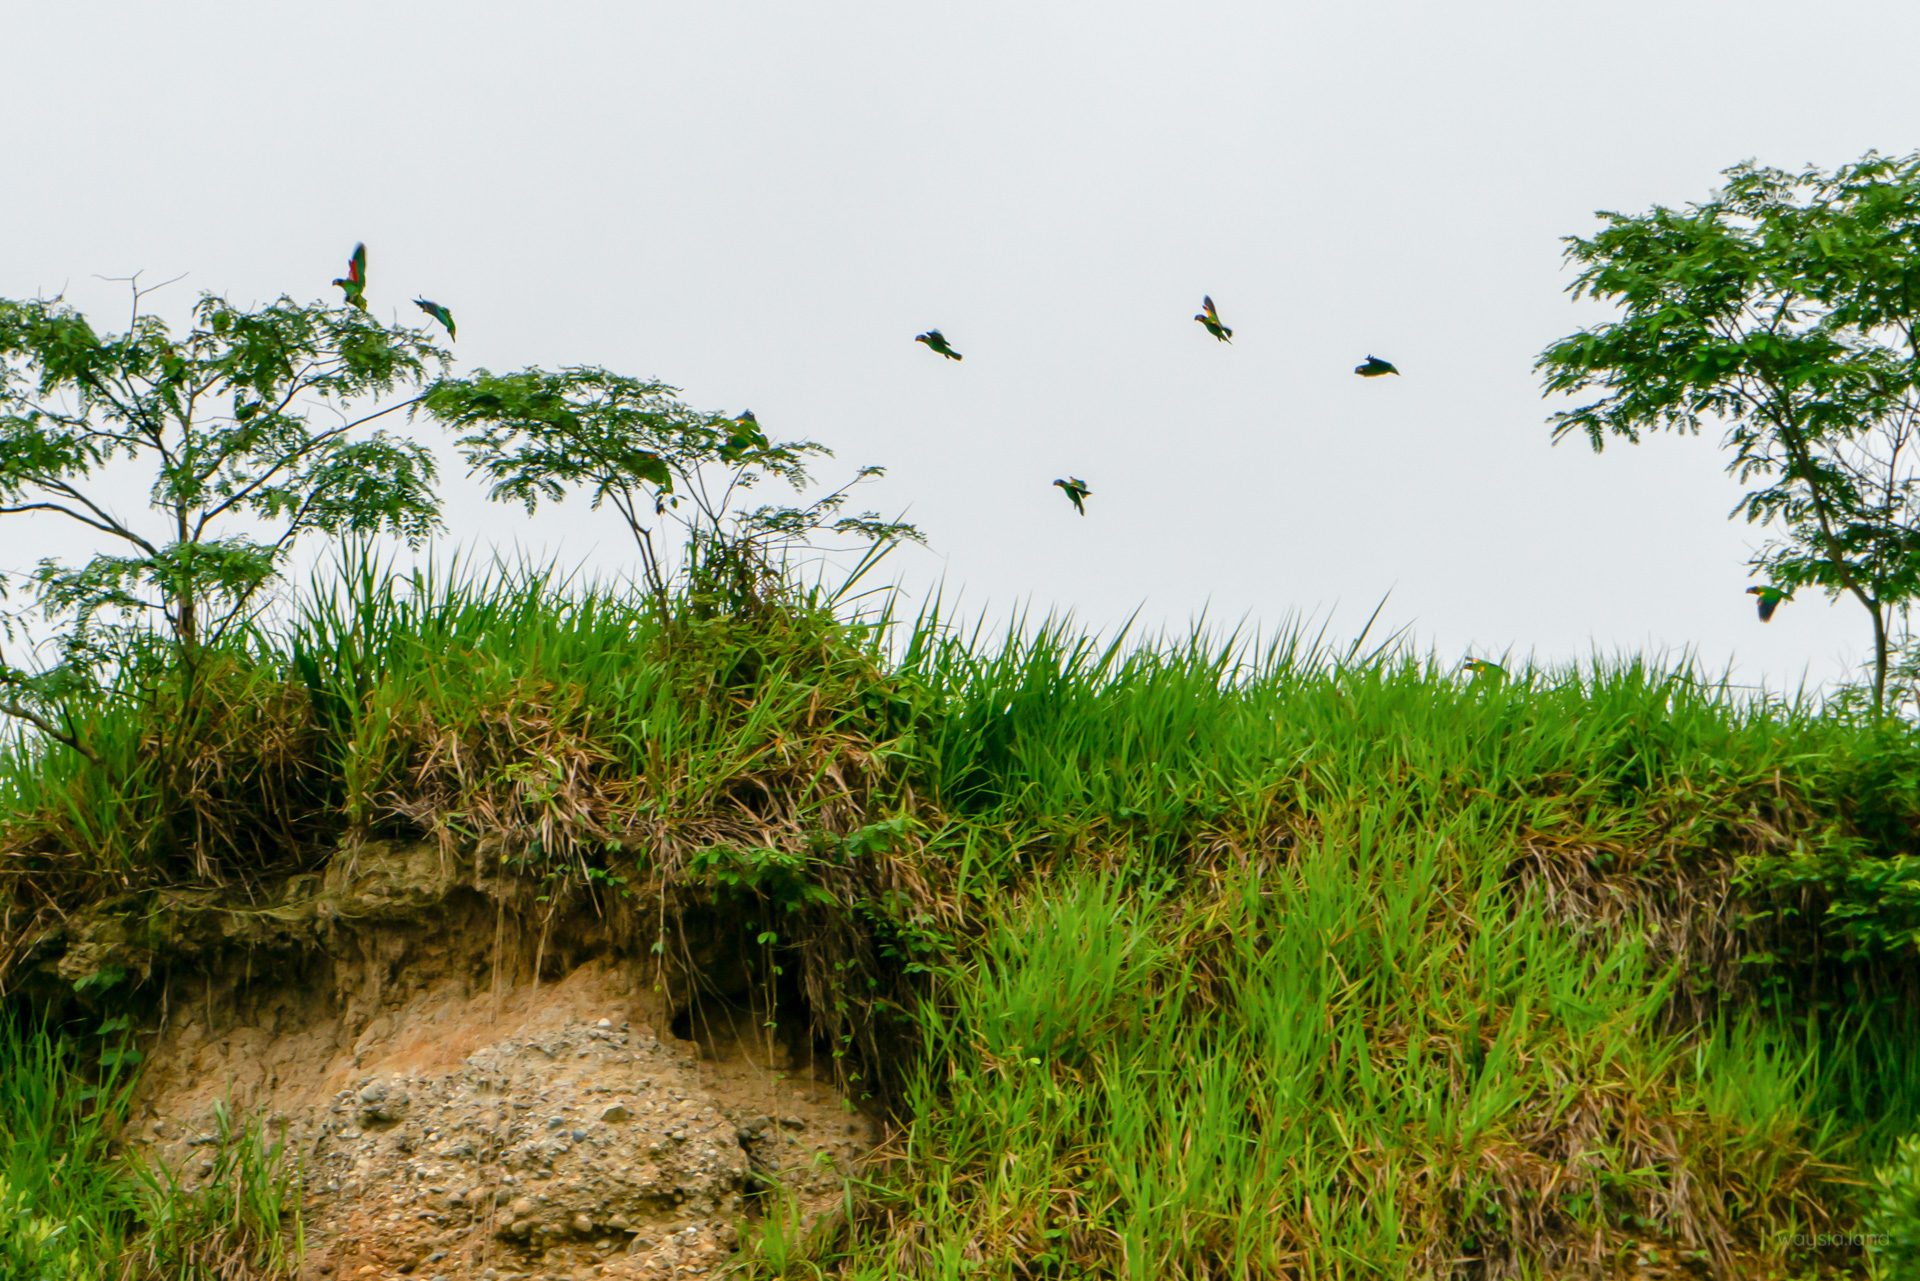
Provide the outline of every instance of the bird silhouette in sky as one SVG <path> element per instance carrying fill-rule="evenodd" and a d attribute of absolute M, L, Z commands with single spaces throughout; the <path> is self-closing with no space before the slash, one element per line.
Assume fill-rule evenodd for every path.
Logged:
<path fill-rule="evenodd" d="M 364 243 L 358 243 L 350 256 L 347 277 L 335 279 L 330 283 L 343 289 L 345 303 L 364 311 L 368 308 L 364 298 L 366 279 L 366 248 Z"/>
<path fill-rule="evenodd" d="M 1746 593 L 1757 597 L 1758 617 L 1762 623 L 1770 621 L 1780 603 L 1792 599 L 1791 593 L 1772 586 L 1752 586 L 1746 589 Z"/>
<path fill-rule="evenodd" d="M 451 339 L 457 339 L 454 321 L 449 310 L 440 304 L 423 298 L 417 298 L 413 300 L 426 314 L 439 323 L 446 329 Z"/>
<path fill-rule="evenodd" d="M 1210 296 L 1203 296 L 1203 311 L 1193 317 L 1217 340 L 1230 343 L 1233 330 L 1221 323 L 1214 303 Z"/>
<path fill-rule="evenodd" d="M 1364 363 L 1356 367 L 1354 372 L 1359 376 L 1370 378 L 1390 374 L 1398 375 L 1399 371 L 1393 364 L 1370 354 Z"/>
<path fill-rule="evenodd" d="M 1085 516 L 1084 501 L 1091 493 L 1085 482 L 1076 477 L 1071 477 L 1064 479 L 1056 479 L 1051 483 L 1055 486 L 1060 487 L 1072 503 L 1081 516 Z"/>
<path fill-rule="evenodd" d="M 964 357 L 952 348 L 939 329 L 933 329 L 916 336 L 915 341 L 926 344 L 931 350 L 952 360 L 959 361 Z"/>

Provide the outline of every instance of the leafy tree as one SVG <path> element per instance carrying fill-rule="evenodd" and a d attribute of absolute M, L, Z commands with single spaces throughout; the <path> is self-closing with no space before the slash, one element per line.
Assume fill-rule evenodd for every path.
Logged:
<path fill-rule="evenodd" d="M 491 498 L 523 504 L 529 512 L 578 488 L 590 493 L 593 507 L 612 506 L 637 542 L 646 590 L 664 607 L 674 570 L 669 549 L 655 540 L 664 527 L 678 527 L 685 554 L 679 568 L 738 606 L 756 600 L 768 574 L 783 569 L 786 555 L 821 534 L 850 536 L 869 545 L 869 556 L 900 539 L 920 539 L 913 526 L 873 514 L 842 515 L 852 486 L 883 473 L 879 467 L 863 467 L 844 485 L 804 505 L 736 506 L 738 497 L 771 479 L 799 492 L 808 484 L 807 461 L 831 452 L 814 441 L 770 441 L 751 414 L 727 418 L 690 409 L 672 386 L 589 367 L 552 371 L 536 369 L 497 375 L 483 370 L 468 378 L 445 378 L 430 386 L 422 401 L 427 412 L 461 434 L 457 441 L 472 470 L 491 482 Z"/>
<path fill-rule="evenodd" d="M 1637 214 L 1599 213 L 1605 225 L 1592 238 L 1568 237 L 1567 258 L 1580 269 L 1570 293 L 1614 301 L 1620 317 L 1552 343 L 1536 362 L 1549 393 L 1601 392 L 1599 399 L 1553 414 L 1554 439 L 1581 432 L 1600 451 L 1610 436 L 1637 443 L 1646 431 L 1698 432 L 1707 421 L 1723 430 L 1729 472 L 1749 488 L 1732 513 L 1773 530 L 1773 537 L 1750 562 L 1784 589 L 1810 585 L 1857 600 L 1870 615 L 1873 632 L 1873 706 L 1884 709 L 1893 632 L 1920 588 L 1920 474 L 1916 474 L 1916 414 L 1920 412 L 1920 154 L 1891 159 L 1871 154 L 1830 173 L 1814 167 L 1795 173 L 1744 163 L 1724 171 L 1724 187 L 1704 203 Z"/>
<path fill-rule="evenodd" d="M 418 330 L 385 326 L 359 310 L 280 300 L 263 307 L 243 308 L 211 294 L 200 297 L 185 333 L 141 309 L 146 292 L 136 286 L 127 330 L 103 335 L 80 313 L 56 300 L 0 301 L 0 515 L 52 514 L 88 531 L 101 549 L 78 565 L 44 558 L 28 577 L 33 605 L 60 628 L 60 663 L 32 668 L 0 656 L 0 709 L 84 753 L 67 701 L 136 646 L 157 638 L 172 650 L 190 687 L 198 653 L 247 616 L 302 534 L 395 532 L 417 543 L 439 521 L 432 458 L 420 445 L 372 425 L 411 400 L 362 407 L 422 382 L 429 363 L 444 364 L 445 355 Z M 145 487 L 148 512 L 124 515 L 111 497 L 128 471 Z"/>

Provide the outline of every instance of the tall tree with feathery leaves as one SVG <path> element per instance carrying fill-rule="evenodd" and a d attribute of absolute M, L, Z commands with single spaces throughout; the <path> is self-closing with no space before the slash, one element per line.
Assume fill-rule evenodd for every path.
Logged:
<path fill-rule="evenodd" d="M 843 485 L 803 504 L 742 506 L 739 498 L 771 479 L 799 492 L 809 484 L 808 461 L 831 452 L 812 440 L 771 440 L 751 410 L 729 417 L 692 409 L 668 384 L 591 367 L 556 370 L 533 368 L 500 375 L 481 369 L 470 376 L 442 378 L 427 389 L 422 406 L 453 432 L 473 473 L 487 479 L 493 499 L 521 504 L 529 511 L 584 490 L 594 507 L 612 506 L 636 542 L 644 586 L 665 610 L 677 551 L 659 540 L 663 528 L 679 527 L 680 571 L 714 575 L 724 566 L 724 591 L 737 604 L 749 604 L 764 571 L 779 571 L 788 553 L 823 535 L 841 535 L 868 547 L 860 569 L 895 542 L 922 538 L 915 526 L 868 512 L 852 515 L 843 512 L 853 486 L 882 474 L 881 467 L 862 467 Z"/>
<path fill-rule="evenodd" d="M 1920 153 L 1894 159 L 1873 154 L 1829 172 L 1812 166 L 1796 173 L 1745 162 L 1725 171 L 1723 188 L 1701 203 L 1631 215 L 1603 211 L 1596 235 L 1567 238 L 1567 257 L 1579 270 L 1569 292 L 1615 303 L 1619 316 L 1549 345 L 1536 362 L 1548 393 L 1599 396 L 1552 415 L 1554 439 L 1583 434 L 1598 452 L 1611 437 L 1636 443 L 1649 431 L 1696 433 L 1709 424 L 1722 431 L 1728 471 L 1748 488 L 1732 513 L 1771 530 L 1772 538 L 1750 563 L 1785 592 L 1806 584 L 1857 600 L 1872 619 L 1872 705 L 1883 711 L 1894 632 L 1920 589 L 1920 479 L 1915 434 L 1920 418 Z"/>
<path fill-rule="evenodd" d="M 58 519 L 86 534 L 98 550 L 77 564 L 46 558 L 24 575 L 32 604 L 59 632 L 59 662 L 34 665 L 0 653 L 0 712 L 32 724 L 56 741 L 86 751 L 62 700 L 112 668 L 129 642 L 158 636 L 170 645 L 189 684 L 197 653 L 246 616 L 302 535 L 392 532 L 418 542 L 439 520 L 432 457 L 420 444 L 382 429 L 377 421 L 412 403 L 428 369 L 446 358 L 419 330 L 381 325 L 362 308 L 279 301 L 245 308 L 211 294 L 201 296 L 183 330 L 142 308 L 149 293 L 136 285 L 127 330 L 108 334 L 61 300 L 0 300 L 0 517 Z M 145 513 L 125 513 L 108 476 L 132 471 L 148 495 Z"/>

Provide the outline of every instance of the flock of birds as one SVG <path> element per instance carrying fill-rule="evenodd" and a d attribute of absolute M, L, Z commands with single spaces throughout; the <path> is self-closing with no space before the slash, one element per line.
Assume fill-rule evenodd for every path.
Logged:
<path fill-rule="evenodd" d="M 1222 322 L 1214 302 L 1209 295 L 1203 296 L 1202 311 L 1193 317 L 1217 341 L 1231 343 L 1233 330 Z M 1758 615 L 1761 622 L 1769 622 L 1781 601 L 1792 599 L 1792 593 L 1772 586 L 1751 586 L 1745 592 L 1757 597 Z M 1092 492 L 1083 480 L 1071 476 L 1054 480 L 1052 484 L 1062 489 L 1080 515 L 1085 516 L 1084 501 Z M 948 359 L 959 361 L 964 357 L 952 347 L 940 330 L 933 329 L 916 336 L 915 340 L 924 344 L 932 351 Z M 1389 374 L 1398 375 L 1400 371 L 1390 362 L 1370 354 L 1353 370 L 1359 377 L 1372 378 Z M 1504 677 L 1506 673 L 1499 665 L 1486 660 L 1469 659 L 1462 666 L 1476 676 Z"/>
<path fill-rule="evenodd" d="M 1193 317 L 1207 332 L 1220 342 L 1231 343 L 1233 330 L 1221 321 L 1216 306 L 1208 294 L 1202 301 L 1202 311 Z M 1055 479 L 1051 484 L 1062 489 L 1081 517 L 1086 514 L 1084 500 L 1093 493 L 1083 480 L 1071 476 Z M 954 361 L 960 361 L 965 358 L 953 348 L 939 329 L 932 329 L 915 337 L 915 341 L 925 344 L 932 352 Z M 1369 354 L 1364 362 L 1355 368 L 1356 375 L 1369 378 L 1390 374 L 1398 375 L 1400 371 L 1390 362 Z"/>
<path fill-rule="evenodd" d="M 367 309 L 365 294 L 367 274 L 367 257 L 365 243 L 358 243 L 349 258 L 346 276 L 334 279 L 329 283 L 342 289 L 345 303 L 363 311 Z M 1193 317 L 1217 341 L 1231 343 L 1233 330 L 1221 321 L 1214 302 L 1208 294 L 1202 298 L 1202 311 Z M 1051 484 L 1060 488 L 1082 517 L 1086 514 L 1085 501 L 1093 492 L 1083 480 L 1071 476 L 1055 479 Z M 916 335 L 914 340 L 926 345 L 932 352 L 955 362 L 964 360 L 964 356 L 953 347 L 938 328 Z M 451 339 L 458 339 L 451 311 L 435 301 L 415 297 L 414 304 L 446 329 Z M 1354 371 L 1358 376 L 1369 378 L 1400 373 L 1392 363 L 1370 354 Z M 757 429 L 757 420 L 750 409 L 734 420 L 747 430 Z M 1762 620 L 1771 616 L 1772 604 L 1762 603 Z"/>
<path fill-rule="evenodd" d="M 363 311 L 367 310 L 365 295 L 367 268 L 367 255 L 364 243 L 358 243 L 350 256 L 346 277 L 332 279 L 331 284 L 343 290 L 345 303 Z M 457 339 L 455 324 L 450 310 L 441 304 L 422 298 L 415 298 L 413 303 L 446 329 L 451 339 Z"/>
<path fill-rule="evenodd" d="M 330 282 L 343 290 L 345 303 L 366 311 L 366 247 L 360 242 L 350 256 L 346 276 Z M 1760 622 L 1769 622 L 1781 602 L 1793 600 L 1792 593 L 1775 586 L 1749 586 L 1745 592 L 1756 597 Z M 1215 304 L 1209 294 L 1202 298 L 1202 310 L 1193 317 L 1215 340 L 1231 344 L 1233 330 L 1222 322 Z M 1051 485 L 1059 487 L 1081 516 L 1086 514 L 1085 501 L 1093 492 L 1083 479 L 1071 476 L 1055 479 Z M 914 340 L 927 346 L 933 353 L 955 362 L 965 360 L 937 327 L 915 336 Z M 448 307 L 424 298 L 414 298 L 415 305 L 445 328 L 451 339 L 457 339 L 454 320 Z M 1400 372 L 1392 363 L 1371 354 L 1353 370 L 1359 377 L 1372 378 Z M 1504 668 L 1487 660 L 1469 658 L 1462 666 L 1476 677 L 1504 678 Z M 758 433 L 757 419 L 750 408 L 734 419 L 745 430 Z"/>

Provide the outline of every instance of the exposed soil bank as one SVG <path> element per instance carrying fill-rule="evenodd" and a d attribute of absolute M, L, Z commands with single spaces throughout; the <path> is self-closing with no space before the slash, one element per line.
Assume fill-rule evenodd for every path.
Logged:
<path fill-rule="evenodd" d="M 374 846 L 245 910 L 201 900 L 147 913 L 135 926 L 124 915 L 77 922 L 51 966 L 70 979 L 110 964 L 150 969 L 164 993 L 126 1140 L 164 1158 L 193 1185 L 208 1176 L 217 1102 L 237 1116 L 258 1112 L 289 1142 L 305 1168 L 307 1277 L 636 1277 L 707 1271 L 733 1251 L 739 1222 L 761 1212 L 777 1183 L 809 1218 L 839 1204 L 842 1177 L 878 1140 L 878 1127 L 829 1085 L 793 1032 L 805 1014 L 753 1003 L 743 960 L 716 964 L 708 982 L 671 984 L 700 998 L 668 1002 L 652 955 L 631 955 L 592 904 L 522 914 L 429 846 Z"/>

